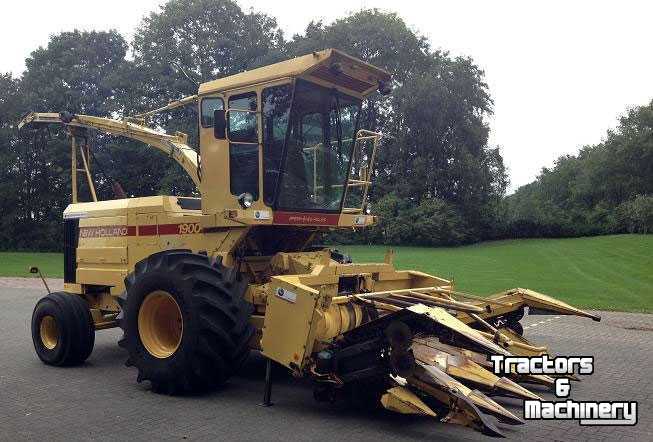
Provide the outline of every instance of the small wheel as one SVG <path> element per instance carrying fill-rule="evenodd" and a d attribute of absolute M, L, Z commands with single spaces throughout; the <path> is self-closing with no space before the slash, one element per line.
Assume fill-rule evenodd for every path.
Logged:
<path fill-rule="evenodd" d="M 170 394 L 196 393 L 213 389 L 219 386 L 238 370 L 245 360 L 249 352 L 249 342 L 255 331 L 249 321 L 253 308 L 243 297 L 248 281 L 238 279 L 235 273 L 218 263 L 211 264 L 206 256 L 192 253 L 186 250 L 172 250 L 154 254 L 136 264 L 135 269 L 126 279 L 126 299 L 121 300 L 122 314 L 120 325 L 125 333 L 119 345 L 128 351 L 127 366 L 135 366 L 138 370 L 138 382 L 149 379 L 155 392 Z"/>
<path fill-rule="evenodd" d="M 88 305 L 84 299 L 78 295 L 61 292 L 54 292 L 39 300 L 34 309 L 31 324 L 32 339 L 37 356 L 46 364 L 57 366 L 68 366 L 81 364 L 89 357 L 93 349 L 95 336 L 95 329 Z"/>

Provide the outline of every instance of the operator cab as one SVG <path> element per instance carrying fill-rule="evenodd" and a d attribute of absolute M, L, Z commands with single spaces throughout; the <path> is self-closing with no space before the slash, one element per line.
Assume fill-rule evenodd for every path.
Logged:
<path fill-rule="evenodd" d="M 338 224 L 340 213 L 362 214 L 378 134 L 358 130 L 363 98 L 376 91 L 389 92 L 389 73 L 335 50 L 330 49 L 203 84 L 200 88 L 200 127 L 203 209 L 205 213 L 221 208 L 251 209 L 262 219 L 274 217 L 274 223 L 288 224 Z M 221 176 L 212 172 L 225 169 L 224 164 L 228 164 L 228 176 Z M 350 200 L 356 202 L 356 207 L 348 208 Z"/>

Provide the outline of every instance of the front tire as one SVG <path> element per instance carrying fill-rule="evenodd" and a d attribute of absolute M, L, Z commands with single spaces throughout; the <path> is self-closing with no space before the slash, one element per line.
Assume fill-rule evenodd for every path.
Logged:
<path fill-rule="evenodd" d="M 87 302 L 80 296 L 63 292 L 54 292 L 39 300 L 34 309 L 31 322 L 31 330 L 34 347 L 38 357 L 46 364 L 57 366 L 69 366 L 81 364 L 90 356 L 94 346 L 95 330 L 92 318 Z"/>
<path fill-rule="evenodd" d="M 195 393 L 214 389 L 222 384 L 239 369 L 249 353 L 249 342 L 255 330 L 249 321 L 253 308 L 243 297 L 248 282 L 238 279 L 237 274 L 216 262 L 212 266 L 207 257 L 182 250 L 176 250 L 157 253 L 136 264 L 134 272 L 125 279 L 126 289 L 126 300 L 122 300 L 123 314 L 120 325 L 124 332 L 124 338 L 118 343 L 130 353 L 126 365 L 138 368 L 138 382 L 149 380 L 154 391 L 169 394 Z"/>

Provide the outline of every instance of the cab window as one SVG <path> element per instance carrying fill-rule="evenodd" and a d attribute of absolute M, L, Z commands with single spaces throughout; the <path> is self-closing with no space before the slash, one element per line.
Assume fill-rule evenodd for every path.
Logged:
<path fill-rule="evenodd" d="M 257 98 L 256 93 L 247 93 L 230 97 L 229 101 L 228 124 L 230 141 L 239 142 L 258 143 L 257 116 Z"/>
<path fill-rule="evenodd" d="M 286 83 L 285 85 L 275 86 L 264 89 L 262 93 L 263 121 L 263 162 L 264 166 L 263 185 L 264 201 L 267 205 L 272 206 L 274 200 L 274 196 L 282 162 L 283 149 L 285 144 L 289 118 L 292 94 L 292 85 Z"/>
<path fill-rule="evenodd" d="M 214 123 L 214 111 L 224 109 L 224 104 L 222 98 L 212 97 L 210 98 L 204 98 L 201 103 L 201 126 L 204 128 L 208 128 L 213 127 Z"/>
<path fill-rule="evenodd" d="M 258 106 L 256 92 L 229 97 L 228 124 L 230 178 L 230 190 L 232 194 L 237 196 L 246 193 L 250 193 L 255 201 L 259 199 L 259 152 L 257 114 Z"/>

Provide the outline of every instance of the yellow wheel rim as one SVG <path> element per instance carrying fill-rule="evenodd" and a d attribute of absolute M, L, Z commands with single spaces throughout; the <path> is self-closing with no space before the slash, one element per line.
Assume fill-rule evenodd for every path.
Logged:
<path fill-rule="evenodd" d="M 57 345 L 59 340 L 59 331 L 57 323 L 54 317 L 49 315 L 45 315 L 41 320 L 40 325 L 40 336 L 43 346 L 52 351 Z"/>
<path fill-rule="evenodd" d="M 183 319 L 180 307 L 172 295 L 164 291 L 154 291 L 146 296 L 139 310 L 138 319 L 138 328 L 140 339 L 146 349 L 152 356 L 162 359 L 167 358 L 174 354 L 180 345 L 183 333 Z"/>

